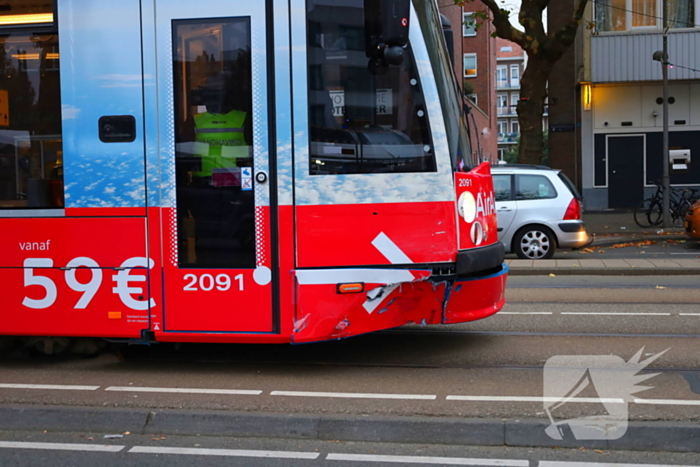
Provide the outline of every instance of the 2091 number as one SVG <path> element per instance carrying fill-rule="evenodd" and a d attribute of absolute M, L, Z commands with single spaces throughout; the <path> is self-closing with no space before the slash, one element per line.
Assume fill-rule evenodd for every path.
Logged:
<path fill-rule="evenodd" d="M 187 283 L 182 290 L 187 291 L 203 291 L 207 292 L 215 290 L 222 291 L 227 291 L 231 289 L 233 285 L 231 277 L 226 274 L 220 274 L 216 276 L 209 274 L 204 274 L 200 276 L 193 274 L 185 274 L 184 279 Z M 238 282 L 238 291 L 244 291 L 244 275 L 240 274 L 234 277 L 234 281 Z"/>

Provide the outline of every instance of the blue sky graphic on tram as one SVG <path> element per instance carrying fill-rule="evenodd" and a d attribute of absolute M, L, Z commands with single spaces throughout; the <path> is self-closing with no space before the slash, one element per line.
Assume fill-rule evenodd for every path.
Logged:
<path fill-rule="evenodd" d="M 97 130 L 99 117 L 109 115 L 133 115 L 136 119 L 137 128 L 142 128 L 143 117 L 142 82 L 153 83 L 153 77 L 144 75 L 141 66 L 141 50 L 138 0 L 124 0 L 118 3 L 95 3 L 88 0 L 76 0 L 72 2 L 58 2 L 63 119 L 65 187 L 66 206 L 71 208 L 80 207 L 145 207 L 143 139 L 142 131 L 137 131 L 137 139 L 132 143 L 101 143 Z"/>

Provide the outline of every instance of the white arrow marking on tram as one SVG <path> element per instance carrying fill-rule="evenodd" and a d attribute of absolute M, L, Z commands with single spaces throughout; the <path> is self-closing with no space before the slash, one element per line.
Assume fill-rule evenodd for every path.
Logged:
<path fill-rule="evenodd" d="M 372 241 L 372 245 L 388 260 L 393 264 L 413 264 L 413 262 L 383 231 Z"/>
<path fill-rule="evenodd" d="M 413 262 L 383 231 L 372 241 L 372 245 L 392 264 L 413 264 Z M 384 300 L 388 296 L 399 286 L 395 282 L 394 284 L 369 291 L 367 295 L 367 299 L 363 306 L 368 313 L 372 314 Z"/>

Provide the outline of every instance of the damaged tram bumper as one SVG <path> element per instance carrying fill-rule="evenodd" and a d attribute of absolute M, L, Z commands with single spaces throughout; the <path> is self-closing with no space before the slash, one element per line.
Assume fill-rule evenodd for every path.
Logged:
<path fill-rule="evenodd" d="M 508 269 L 503 262 L 505 252 L 500 242 L 489 246 L 459 252 L 456 262 L 426 269 L 350 269 L 296 270 L 296 313 L 292 338 L 292 343 L 304 343 L 345 338 L 366 333 L 412 324 L 434 325 L 462 323 L 486 318 L 500 311 L 505 303 L 505 291 Z M 352 293 L 342 293 L 344 289 L 352 290 Z"/>

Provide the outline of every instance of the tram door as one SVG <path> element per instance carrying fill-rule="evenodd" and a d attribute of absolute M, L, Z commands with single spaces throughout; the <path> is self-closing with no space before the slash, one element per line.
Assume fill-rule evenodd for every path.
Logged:
<path fill-rule="evenodd" d="M 205 3 L 186 0 L 156 0 L 157 82 L 161 164 L 161 223 L 163 240 L 165 332 L 215 332 L 219 333 L 274 332 L 272 304 L 273 277 L 270 254 L 270 191 L 267 89 L 266 15 L 265 3 L 246 0 L 209 0 Z"/>

